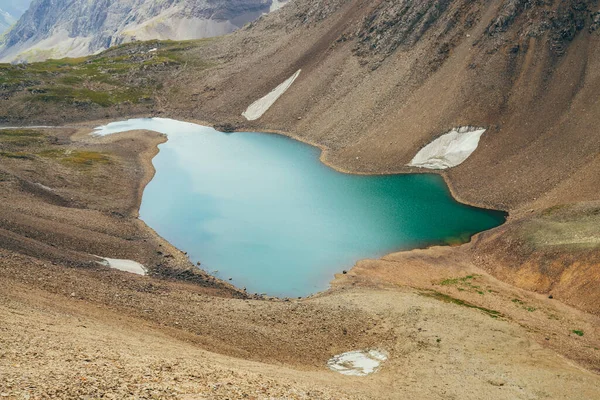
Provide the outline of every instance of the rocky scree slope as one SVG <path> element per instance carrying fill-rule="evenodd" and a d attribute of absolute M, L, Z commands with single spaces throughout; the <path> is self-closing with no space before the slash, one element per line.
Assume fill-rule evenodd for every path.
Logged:
<path fill-rule="evenodd" d="M 266 13 L 276 6 L 272 0 L 204 0 L 200 1 L 184 0 L 155 0 L 151 1 L 131 0 L 35 0 L 13 29 L 7 33 L 0 51 L 0 61 L 36 61 L 48 58 L 75 57 L 95 53 L 114 45 L 133 40 L 164 39 L 192 39 L 215 36 L 230 32 Z"/>
<path fill-rule="evenodd" d="M 596 129 L 600 106 L 595 94 L 600 84 L 599 10 L 597 1 L 562 1 L 546 2 L 506 0 L 482 1 L 381 1 L 299 0 L 214 44 L 216 57 L 228 65 L 195 82 L 193 70 L 181 75 L 177 83 L 197 102 L 171 104 L 165 111 L 204 120 L 230 123 L 239 127 L 281 130 L 328 148 L 326 160 L 349 171 L 372 172 L 408 171 L 405 166 L 422 147 L 449 130 L 462 126 L 480 126 L 488 128 L 477 151 L 464 163 L 448 172 L 456 193 L 464 201 L 506 209 L 520 208 L 544 198 L 547 205 L 576 200 L 596 200 L 600 183 L 591 165 L 599 165 L 600 138 Z M 251 123 L 240 116 L 249 104 L 266 94 L 301 68 L 303 72 L 294 84 L 261 119 Z M 568 185 L 577 179 L 577 191 Z"/>

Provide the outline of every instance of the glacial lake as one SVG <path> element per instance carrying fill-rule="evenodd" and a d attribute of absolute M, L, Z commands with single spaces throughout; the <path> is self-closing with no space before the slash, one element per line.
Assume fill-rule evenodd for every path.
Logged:
<path fill-rule="evenodd" d="M 454 201 L 442 177 L 432 174 L 369 176 L 343 174 L 319 162 L 319 149 L 280 135 L 248 132 L 224 133 L 196 124 L 160 118 L 144 118 L 112 123 L 96 129 L 95 134 L 102 135 L 140 129 L 156 131 L 168 135 L 168 141 L 159 146 L 160 151 L 152 161 L 157 173 L 144 190 L 139 217 L 165 239 L 188 254 L 193 262 L 201 261 L 201 268 L 223 279 L 232 278 L 232 283 L 251 292 L 283 297 L 305 296 L 326 289 L 334 274 L 350 269 L 359 259 L 380 257 L 392 252 L 469 239 L 472 234 L 498 226 L 504 222 L 506 213 L 467 206 Z"/>

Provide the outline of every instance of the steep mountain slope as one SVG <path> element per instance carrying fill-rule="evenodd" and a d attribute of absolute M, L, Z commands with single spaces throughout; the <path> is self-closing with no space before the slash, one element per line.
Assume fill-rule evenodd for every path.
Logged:
<path fill-rule="evenodd" d="M 98 52 L 116 44 L 135 40 L 162 39 L 191 39 L 215 36 L 228 33 L 280 6 L 280 2 L 269 0 L 237 0 L 233 1 L 215 0 L 194 1 L 190 0 L 158 0 L 149 2 L 141 0 L 35 0 L 30 8 L 7 35 L 0 51 L 0 61 L 25 60 L 29 61 L 68 56 L 80 56 Z"/>
<path fill-rule="evenodd" d="M 219 43 L 221 51 L 234 61 L 205 80 L 193 81 L 193 70 L 183 88 L 196 94 L 199 107 L 186 114 L 202 119 L 226 121 L 242 126 L 286 131 L 327 148 L 326 160 L 345 169 L 362 172 L 407 171 L 406 165 L 420 148 L 454 127 L 469 125 L 487 127 L 478 150 L 464 163 L 448 172 L 455 190 L 463 200 L 512 210 L 544 198 L 551 205 L 558 202 L 597 199 L 600 183 L 591 164 L 599 165 L 600 136 L 596 128 L 600 107 L 596 94 L 599 84 L 599 18 L 597 1 L 536 2 L 507 0 L 481 1 L 368 2 L 357 1 L 299 1 Z M 257 122 L 247 122 L 240 114 L 253 102 L 300 69 L 302 73 L 287 93 Z M 561 189 L 572 179 L 577 179 L 577 188 Z M 169 105 L 185 114 L 185 104 Z"/>

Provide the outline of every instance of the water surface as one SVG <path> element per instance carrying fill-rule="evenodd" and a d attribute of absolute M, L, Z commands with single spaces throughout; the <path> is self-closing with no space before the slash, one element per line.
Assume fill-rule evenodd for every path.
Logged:
<path fill-rule="evenodd" d="M 384 256 L 390 252 L 468 238 L 474 233 L 497 226 L 504 221 L 504 213 L 466 206 L 455 201 L 441 177 L 427 174 L 374 176 L 364 176 L 339 173 L 319 162 L 319 149 L 282 136 L 262 133 L 222 133 L 201 125 L 160 118 L 146 118 L 112 123 L 97 129 L 98 135 L 137 129 L 147 129 L 167 134 L 168 138 L 153 161 L 156 174 L 143 193 L 140 217 L 159 234 L 180 249 L 187 252 L 193 262 L 200 261 L 204 269 L 253 292 L 282 296 L 304 296 L 327 288 L 334 274 L 350 268 L 360 259 Z"/>

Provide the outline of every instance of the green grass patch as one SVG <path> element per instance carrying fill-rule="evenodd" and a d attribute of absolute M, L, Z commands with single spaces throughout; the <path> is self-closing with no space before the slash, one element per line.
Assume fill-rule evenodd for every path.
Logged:
<path fill-rule="evenodd" d="M 40 144 L 44 142 L 42 138 L 25 136 L 21 137 L 14 137 L 8 136 L 4 137 L 0 135 L 0 145 L 4 144 L 5 145 L 15 146 L 20 147 L 27 147 L 33 145 Z"/>
<path fill-rule="evenodd" d="M 43 143 L 44 142 L 42 133 L 38 131 L 29 129 L 0 129 L 0 149 L 4 150 L 11 149 L 15 147 L 26 147 Z"/>
<path fill-rule="evenodd" d="M 0 129 L 0 138 L 7 137 L 36 137 L 43 136 L 43 133 L 39 131 L 30 129 Z"/>
<path fill-rule="evenodd" d="M 528 306 L 525 305 L 525 302 L 517 298 L 515 298 L 511 300 L 516 305 L 521 306 L 521 307 L 529 312 L 533 312 L 537 310 L 537 308 L 536 307 Z"/>
<path fill-rule="evenodd" d="M 22 152 L 16 152 L 0 151 L 0 157 L 6 158 L 19 159 L 33 159 L 33 156 L 30 154 Z"/>
<path fill-rule="evenodd" d="M 84 166 L 90 166 L 96 164 L 105 164 L 110 163 L 110 158 L 102 153 L 91 151 L 65 150 L 46 150 L 38 153 L 39 156 L 47 158 L 56 159 L 65 164 Z"/>
<path fill-rule="evenodd" d="M 572 334 L 573 333 L 581 337 L 585 335 L 584 334 L 583 330 L 572 330 Z"/>
<path fill-rule="evenodd" d="M 467 276 L 460 278 L 449 278 L 441 281 L 440 284 L 444 286 L 456 285 L 459 284 L 468 282 L 478 277 L 480 275 L 467 275 Z"/>
<path fill-rule="evenodd" d="M 26 102 L 54 103 L 79 107 L 89 105 L 109 107 L 121 104 L 135 104 L 152 102 L 155 94 L 161 91 L 162 82 L 175 71 L 185 68 L 191 68 L 197 72 L 216 66 L 215 62 L 202 59 L 198 50 L 207 44 L 218 39 L 201 39 L 189 41 L 163 41 L 133 42 L 113 47 L 99 54 L 80 58 L 51 59 L 46 61 L 20 65 L 0 64 L 0 90 L 12 96 L 19 94 L 19 101 Z"/>
<path fill-rule="evenodd" d="M 493 310 L 478 306 L 460 299 L 455 298 L 445 294 L 435 291 L 428 291 L 426 292 L 419 292 L 419 294 L 428 297 L 436 299 L 447 303 L 451 303 L 465 307 L 469 308 L 476 309 L 483 312 L 493 318 L 504 317 L 499 311 Z"/>

